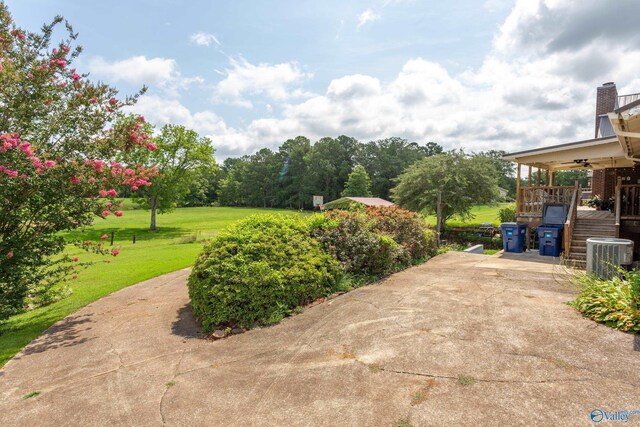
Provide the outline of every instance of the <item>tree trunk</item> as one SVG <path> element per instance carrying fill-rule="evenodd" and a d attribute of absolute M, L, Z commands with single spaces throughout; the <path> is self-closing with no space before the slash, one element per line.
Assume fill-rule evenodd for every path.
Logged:
<path fill-rule="evenodd" d="M 153 197 L 152 196 L 150 205 L 151 209 L 151 217 L 150 230 L 153 231 L 157 230 L 156 223 L 157 200 L 156 197 Z"/>
<path fill-rule="evenodd" d="M 438 244 L 440 243 L 443 224 L 442 211 L 442 193 L 438 192 L 437 198 L 436 213 L 436 217 L 437 219 L 436 224 L 437 240 Z"/>

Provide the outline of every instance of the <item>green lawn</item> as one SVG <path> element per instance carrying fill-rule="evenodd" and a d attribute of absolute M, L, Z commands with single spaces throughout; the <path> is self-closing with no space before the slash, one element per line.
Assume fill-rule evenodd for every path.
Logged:
<path fill-rule="evenodd" d="M 509 204 L 507 203 L 500 203 L 502 204 L 488 205 L 479 205 L 472 208 L 471 211 L 474 217 L 465 221 L 464 221 L 459 218 L 455 217 L 449 220 L 445 225 L 455 227 L 464 226 L 476 226 L 482 223 L 492 223 L 497 226 L 501 224 L 498 218 L 498 213 L 501 207 Z M 436 216 L 429 216 L 428 220 L 431 225 L 436 225 Z"/>
<path fill-rule="evenodd" d="M 93 227 L 83 232 L 68 233 L 69 239 L 99 240 L 101 235 L 115 233 L 114 247 L 118 247 L 122 252 L 116 257 L 88 254 L 73 246 L 68 249 L 70 253 L 80 256 L 81 261 L 96 261 L 96 263 L 79 272 L 78 278 L 71 283 L 73 294 L 69 297 L 50 305 L 12 317 L 0 328 L 0 367 L 29 342 L 54 323 L 82 307 L 112 292 L 147 279 L 192 265 L 205 240 L 213 236 L 230 224 L 252 214 L 263 212 L 285 212 L 291 214 L 299 214 L 294 211 L 281 211 L 266 209 L 205 207 L 178 209 L 169 214 L 158 216 L 158 232 L 148 232 L 149 212 L 141 210 L 127 210 L 122 218 L 97 219 Z M 135 234 L 136 244 L 131 243 Z"/>

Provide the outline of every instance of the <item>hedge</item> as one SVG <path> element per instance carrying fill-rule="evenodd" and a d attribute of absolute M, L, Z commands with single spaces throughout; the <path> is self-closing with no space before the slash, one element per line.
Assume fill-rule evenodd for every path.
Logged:
<path fill-rule="evenodd" d="M 212 240 L 198 257 L 188 281 L 192 310 L 206 332 L 218 327 L 238 327 L 245 328 L 276 323 L 297 307 L 339 290 L 342 274 L 347 273 L 359 283 L 396 271 L 435 254 L 436 248 L 435 234 L 419 215 L 397 208 L 371 208 L 366 210 L 346 211 L 336 210 L 304 218 L 285 215 L 258 215 L 247 218 Z"/>

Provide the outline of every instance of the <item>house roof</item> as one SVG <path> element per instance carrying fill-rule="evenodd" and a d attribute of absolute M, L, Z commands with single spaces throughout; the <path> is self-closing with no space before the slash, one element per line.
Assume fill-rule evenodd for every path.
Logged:
<path fill-rule="evenodd" d="M 639 94 L 625 95 L 623 100 L 619 101 L 622 105 L 613 112 L 599 116 L 600 123 L 599 138 L 580 141 L 506 154 L 503 159 L 538 168 L 554 171 L 558 170 L 579 169 L 598 169 L 633 166 L 640 161 L 640 93 Z"/>
<path fill-rule="evenodd" d="M 322 205 L 322 209 L 331 209 L 340 208 L 348 205 L 352 203 L 357 203 L 362 204 L 366 206 L 381 207 L 386 207 L 395 206 L 395 204 L 387 200 L 381 198 L 367 197 L 344 197 L 327 203 Z"/>
<path fill-rule="evenodd" d="M 535 167 L 554 171 L 559 170 L 582 169 L 588 168 L 595 169 L 601 169 L 609 167 L 625 167 L 632 166 L 633 162 L 625 157 L 625 153 L 615 135 L 607 137 L 592 139 L 545 147 L 506 154 L 503 159 Z"/>

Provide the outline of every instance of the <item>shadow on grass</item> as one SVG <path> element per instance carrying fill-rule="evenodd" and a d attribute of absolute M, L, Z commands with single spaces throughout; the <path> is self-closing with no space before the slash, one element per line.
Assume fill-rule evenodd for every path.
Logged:
<path fill-rule="evenodd" d="M 188 303 L 177 311 L 177 320 L 173 322 L 171 328 L 172 334 L 187 338 L 200 338 L 204 337 L 202 330 L 195 318 Z"/>
<path fill-rule="evenodd" d="M 109 242 L 111 237 L 111 233 L 114 233 L 114 244 L 123 243 L 131 243 L 135 234 L 136 241 L 150 241 L 158 239 L 175 239 L 194 233 L 191 230 L 178 227 L 162 227 L 155 231 L 151 231 L 147 228 L 115 228 L 106 228 L 98 230 L 90 230 L 69 232 L 64 235 L 65 239 L 70 242 L 77 240 L 91 240 L 95 241 L 100 240 L 102 235 L 105 234 L 108 236 L 107 242 Z"/>

